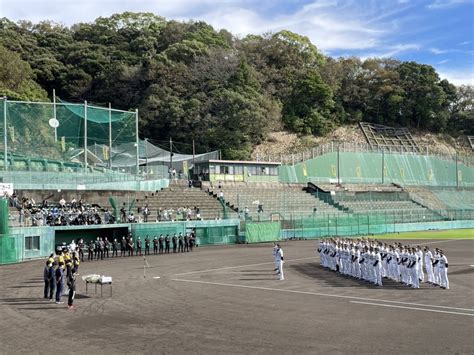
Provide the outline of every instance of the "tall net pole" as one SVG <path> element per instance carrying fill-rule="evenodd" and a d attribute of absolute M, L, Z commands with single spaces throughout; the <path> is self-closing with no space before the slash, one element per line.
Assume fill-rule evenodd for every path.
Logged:
<path fill-rule="evenodd" d="M 138 109 L 136 109 L 135 112 L 135 117 L 136 139 L 136 171 L 137 177 L 139 174 L 139 145 L 138 126 Z"/>
<path fill-rule="evenodd" d="M 8 170 L 8 166 L 7 151 L 8 151 L 7 146 L 7 98 L 6 95 L 3 99 L 4 103 L 4 108 L 3 112 L 4 118 L 4 161 L 4 170 L 6 171 Z"/>
<path fill-rule="evenodd" d="M 109 168 L 112 169 L 112 113 L 111 104 L 109 101 Z"/>
<path fill-rule="evenodd" d="M 56 101 L 56 98 L 55 89 L 53 89 L 53 116 L 54 120 L 57 120 Z M 54 141 L 56 144 L 57 140 L 57 127 L 55 124 L 54 129 Z"/>
<path fill-rule="evenodd" d="M 87 119 L 88 121 L 87 114 L 87 101 L 84 101 L 84 172 L 87 173 Z"/>

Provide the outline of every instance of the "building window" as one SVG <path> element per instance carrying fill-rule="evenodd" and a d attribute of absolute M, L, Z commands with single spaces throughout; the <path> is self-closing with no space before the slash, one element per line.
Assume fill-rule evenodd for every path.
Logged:
<path fill-rule="evenodd" d="M 38 236 L 26 236 L 25 239 L 25 250 L 39 250 L 40 248 L 40 237 Z"/>
<path fill-rule="evenodd" d="M 278 176 L 278 168 L 274 167 L 270 167 L 269 170 L 269 175 L 274 176 Z"/>
<path fill-rule="evenodd" d="M 237 175 L 242 175 L 243 173 L 243 166 L 234 166 L 234 174 Z"/>
<path fill-rule="evenodd" d="M 226 165 L 222 166 L 221 167 L 221 173 L 224 174 L 231 174 L 230 171 L 229 166 L 224 166 Z"/>

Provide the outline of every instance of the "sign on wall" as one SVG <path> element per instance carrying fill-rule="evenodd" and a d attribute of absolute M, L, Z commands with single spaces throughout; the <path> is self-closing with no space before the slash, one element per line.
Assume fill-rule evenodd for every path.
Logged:
<path fill-rule="evenodd" d="M 10 197 L 13 193 L 13 184 L 11 183 L 0 183 L 0 197 Z"/>

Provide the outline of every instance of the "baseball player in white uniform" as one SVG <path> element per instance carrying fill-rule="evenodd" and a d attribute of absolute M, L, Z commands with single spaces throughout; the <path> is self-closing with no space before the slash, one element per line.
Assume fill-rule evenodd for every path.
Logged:
<path fill-rule="evenodd" d="M 284 280 L 283 263 L 284 265 L 284 254 L 282 249 L 278 243 L 277 245 L 277 252 L 276 256 L 278 264 L 278 270 L 279 280 Z"/>

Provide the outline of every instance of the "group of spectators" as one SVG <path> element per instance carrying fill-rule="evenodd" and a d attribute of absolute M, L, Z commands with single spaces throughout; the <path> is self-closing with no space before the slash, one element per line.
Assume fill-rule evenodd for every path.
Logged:
<path fill-rule="evenodd" d="M 156 220 L 154 220 L 152 216 L 152 211 L 146 203 L 143 207 L 138 207 L 136 216 L 133 212 L 127 210 L 125 203 L 120 210 L 120 220 L 124 223 L 144 223 L 152 221 L 155 222 L 183 220 L 202 220 L 200 212 L 200 208 L 197 206 L 192 207 L 188 206 L 180 207 L 176 209 L 169 208 L 165 209 L 160 207 L 156 212 Z"/>
<path fill-rule="evenodd" d="M 74 198 L 68 202 L 62 196 L 58 203 L 52 203 L 48 202 L 48 198 L 44 199 L 41 203 L 37 203 L 32 197 L 19 197 L 15 192 L 9 199 L 11 207 L 17 208 L 18 214 L 18 224 L 21 226 L 58 226 L 81 225 L 113 224 L 118 222 L 113 213 L 106 208 L 102 208 L 96 204 L 88 204 L 82 199 L 77 200 Z M 199 206 L 184 206 L 176 209 L 170 208 L 159 208 L 156 212 L 156 219 L 152 215 L 152 211 L 148 204 L 137 208 L 137 212 L 135 215 L 125 204 L 120 208 L 118 217 L 121 223 L 138 223 L 184 220 L 202 220 Z M 15 215 L 10 217 L 15 220 Z"/>
<path fill-rule="evenodd" d="M 81 198 L 78 202 L 74 197 L 69 203 L 62 197 L 57 204 L 49 204 L 48 199 L 44 199 L 41 203 L 37 203 L 33 198 L 24 197 L 20 198 L 14 193 L 10 198 L 10 205 L 18 210 L 18 222 L 20 226 L 45 226 L 92 225 L 106 223 L 114 223 L 114 216 L 107 210 L 102 214 L 103 210 L 97 205 L 86 204 Z"/>
<path fill-rule="evenodd" d="M 189 206 L 183 206 L 185 207 L 180 207 L 176 210 L 172 209 L 165 209 L 159 208 L 157 212 L 157 221 L 169 221 L 181 219 L 182 220 L 190 220 L 194 219 L 197 220 L 201 220 L 200 209 L 197 205 L 192 208 Z"/>

